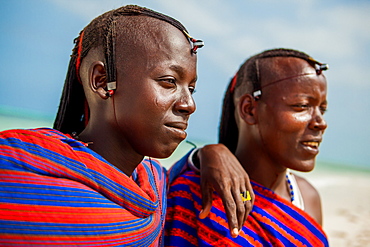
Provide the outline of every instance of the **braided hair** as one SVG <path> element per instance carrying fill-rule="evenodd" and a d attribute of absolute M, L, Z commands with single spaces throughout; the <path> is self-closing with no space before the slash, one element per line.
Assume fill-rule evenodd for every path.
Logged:
<path fill-rule="evenodd" d="M 184 26 L 178 21 L 173 18 L 146 8 L 134 5 L 127 5 L 114 10 L 109 11 L 97 17 L 88 24 L 80 33 L 78 37 L 74 39 L 75 45 L 73 49 L 60 102 L 59 107 L 54 124 L 54 128 L 64 133 L 70 134 L 74 132 L 79 133 L 84 129 L 88 120 L 88 108 L 86 99 L 79 74 L 79 70 L 82 60 L 92 48 L 103 47 L 103 51 L 105 56 L 105 65 L 107 69 L 107 81 L 112 82 L 116 81 L 115 49 L 116 25 L 118 18 L 125 16 L 146 16 L 155 18 L 167 22 L 180 30 L 190 42 L 198 41 L 189 36 Z"/>
<path fill-rule="evenodd" d="M 271 63 L 265 62 L 265 58 L 284 57 L 294 57 L 302 59 L 308 62 L 313 67 L 316 69 L 316 73 L 320 74 L 322 70 L 326 70 L 329 66 L 318 62 L 303 52 L 291 49 L 279 48 L 264 51 L 249 58 L 242 64 L 238 71 L 229 84 L 224 97 L 219 132 L 219 143 L 221 143 L 228 147 L 230 151 L 234 153 L 236 149 L 238 141 L 238 127 L 235 118 L 235 110 L 234 99 L 239 97 L 245 93 L 252 94 L 261 90 L 260 72 L 259 68 L 263 66 L 267 69 L 270 69 Z M 254 98 L 257 100 L 260 98 L 256 97 Z"/>

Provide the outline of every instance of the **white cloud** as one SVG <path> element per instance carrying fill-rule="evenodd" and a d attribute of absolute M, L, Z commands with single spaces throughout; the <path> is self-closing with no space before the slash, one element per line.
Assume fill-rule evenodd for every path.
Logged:
<path fill-rule="evenodd" d="M 166 0 L 161 0 L 163 1 L 158 1 L 166 14 L 168 14 L 180 20 L 184 25 L 190 29 L 189 31 L 198 35 L 213 36 L 218 36 L 221 34 L 227 35 L 230 30 L 229 22 L 226 19 L 228 13 L 232 12 L 231 6 L 223 1 L 217 0 L 212 1 L 210 0 L 205 1 L 187 0 L 180 0 L 176 1 Z"/>
<path fill-rule="evenodd" d="M 118 7 L 121 6 L 120 2 L 116 0 L 104 0 L 104 2 L 100 0 L 50 0 L 60 7 L 64 9 L 69 12 L 74 13 L 79 16 L 80 16 L 88 22 L 92 20 L 92 19 L 105 12 Z"/>
<path fill-rule="evenodd" d="M 338 70 L 339 74 L 346 73 L 345 77 L 357 77 L 356 83 L 363 86 L 368 82 L 363 79 L 370 66 L 370 60 L 363 57 L 370 55 L 370 11 L 370 3 L 354 4 L 339 4 L 330 3 L 326 4 L 318 1 L 304 1 L 294 5 L 295 19 L 283 14 L 268 16 L 247 16 L 241 16 L 236 20 L 232 17 L 237 11 L 238 5 L 227 12 L 228 16 L 223 16 L 222 21 L 218 20 L 210 13 L 202 16 L 202 20 L 209 27 L 207 30 L 214 44 L 206 49 L 212 49 L 206 54 L 219 68 L 228 71 L 235 65 L 235 58 L 240 64 L 244 57 L 269 48 L 280 47 L 289 47 L 302 50 L 324 62 L 334 61 L 341 68 L 353 67 L 351 71 L 343 70 Z M 266 1 L 258 2 L 258 7 L 263 8 Z M 208 11 L 205 9 L 198 9 L 199 12 Z M 222 27 L 223 33 L 216 27 Z M 293 4 L 291 0 L 284 3 Z M 218 7 L 224 8 L 224 4 Z M 342 83 L 348 83 L 342 79 Z"/>
<path fill-rule="evenodd" d="M 184 23 L 194 37 L 205 39 L 206 46 L 202 53 L 206 60 L 212 61 L 213 65 L 227 75 L 234 71 L 247 56 L 252 55 L 265 49 L 277 47 L 290 47 L 302 50 L 325 62 L 334 61 L 339 68 L 352 68 L 344 77 L 357 77 L 356 82 L 360 85 L 366 83 L 363 78 L 364 73 L 368 74 L 369 60 L 362 57 L 370 54 L 370 29 L 368 23 L 370 23 L 370 3 L 366 2 L 355 4 L 328 2 L 324 3 L 317 0 L 308 0 L 302 1 L 286 0 L 277 2 L 270 0 L 225 2 L 221 0 L 207 0 L 203 1 L 189 0 L 160 0 L 155 2 L 142 0 L 136 2 L 140 5 L 149 7 L 174 17 Z M 105 11 L 130 3 L 125 1 L 107 0 L 103 3 L 99 0 L 80 0 L 76 1 L 53 0 L 55 4 L 86 19 L 87 22 Z M 259 15 L 253 11 L 266 11 L 276 6 L 280 7 L 272 14 Z M 358 60 L 366 61 L 357 64 Z"/>

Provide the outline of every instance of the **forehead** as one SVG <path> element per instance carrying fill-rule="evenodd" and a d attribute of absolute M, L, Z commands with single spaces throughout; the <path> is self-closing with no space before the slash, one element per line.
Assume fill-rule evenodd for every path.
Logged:
<path fill-rule="evenodd" d="M 294 100 L 307 100 L 319 103 L 327 103 L 327 85 L 325 77 L 322 75 L 307 75 L 309 76 L 304 76 L 279 82 L 263 89 L 263 94 L 262 99 L 267 102 L 271 102 L 272 104 L 276 105 L 283 102 L 289 102 L 293 103 L 290 100 L 297 102 Z"/>
<path fill-rule="evenodd" d="M 116 48 L 116 57 L 117 81 L 128 79 L 133 80 L 137 80 L 140 78 L 155 76 L 172 74 L 174 72 L 181 74 L 181 78 L 186 76 L 190 76 L 196 79 L 196 55 L 191 52 L 191 44 L 183 33 L 177 28 L 166 22 L 149 17 L 139 17 L 135 16 L 127 21 L 123 18 L 119 32 L 117 29 Z"/>
<path fill-rule="evenodd" d="M 267 85 L 263 90 L 264 97 L 268 98 L 270 97 L 275 98 L 292 96 L 290 97 L 301 96 L 326 98 L 327 90 L 327 84 L 325 76 L 323 74 L 317 75 L 315 69 L 306 61 L 302 59 L 293 57 L 278 57 L 269 60 L 270 65 L 265 67 L 261 74 L 261 85 Z M 276 83 L 268 84 L 275 81 L 277 81 Z"/>
<path fill-rule="evenodd" d="M 308 73 L 316 73 L 315 69 L 305 60 L 300 58 L 292 57 L 276 57 L 264 59 L 263 66 L 260 67 L 261 71 L 260 72 L 260 76 L 262 84 L 287 78 L 297 76 L 301 74 Z"/>
<path fill-rule="evenodd" d="M 125 62 L 135 59 L 145 58 L 148 59 L 155 59 L 162 56 L 170 56 L 169 54 L 180 52 L 183 54 L 187 53 L 191 56 L 191 46 L 188 40 L 182 31 L 167 22 L 150 17 L 144 16 L 127 16 L 119 19 L 117 23 L 116 40 L 116 59 Z"/>

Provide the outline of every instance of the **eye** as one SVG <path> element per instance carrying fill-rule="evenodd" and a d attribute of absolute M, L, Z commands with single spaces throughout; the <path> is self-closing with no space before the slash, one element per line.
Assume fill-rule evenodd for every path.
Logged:
<path fill-rule="evenodd" d="M 161 80 L 161 81 L 171 84 L 176 84 L 176 80 L 172 78 L 164 78 L 162 79 Z"/>
<path fill-rule="evenodd" d="M 163 86 L 167 88 L 171 88 L 176 87 L 176 79 L 171 77 L 167 77 L 163 78 L 159 78 L 158 80 L 162 85 Z"/>
<path fill-rule="evenodd" d="M 320 106 L 320 110 L 321 114 L 325 114 L 327 111 L 327 106 Z"/>
<path fill-rule="evenodd" d="M 194 86 L 190 86 L 189 89 L 190 93 L 193 94 L 196 92 L 195 87 Z"/>
<path fill-rule="evenodd" d="M 299 111 L 303 111 L 309 108 L 309 105 L 307 104 L 294 104 L 296 105 L 292 105 L 293 109 Z"/>

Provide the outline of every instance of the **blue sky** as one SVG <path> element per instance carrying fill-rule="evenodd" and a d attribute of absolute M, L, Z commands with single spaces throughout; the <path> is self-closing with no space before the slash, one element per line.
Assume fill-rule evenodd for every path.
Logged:
<path fill-rule="evenodd" d="M 306 52 L 319 61 L 329 63 L 330 69 L 326 74 L 329 84 L 329 109 L 326 116 L 329 126 L 324 138 L 319 159 L 323 161 L 370 167 L 370 153 L 367 149 L 370 145 L 370 109 L 370 1 L 349 0 L 345 1 L 335 0 L 320 1 L 316 0 L 235 0 L 231 1 L 211 0 L 196 1 L 192 0 L 121 1 L 117 0 L 1 0 L 0 16 L 0 71 L 2 75 L 0 95 L 0 109 L 24 115 L 31 114 L 52 119 L 56 112 L 74 39 L 82 28 L 93 18 L 106 11 L 127 4 L 136 4 L 148 7 L 176 18 L 186 26 L 192 36 L 205 41 L 206 46 L 198 52 L 198 79 L 197 91 L 194 96 L 197 103 L 197 112 L 191 117 L 188 139 L 193 141 L 216 142 L 222 98 L 227 84 L 240 65 L 247 57 L 267 49 L 281 47 L 293 48 Z"/>

